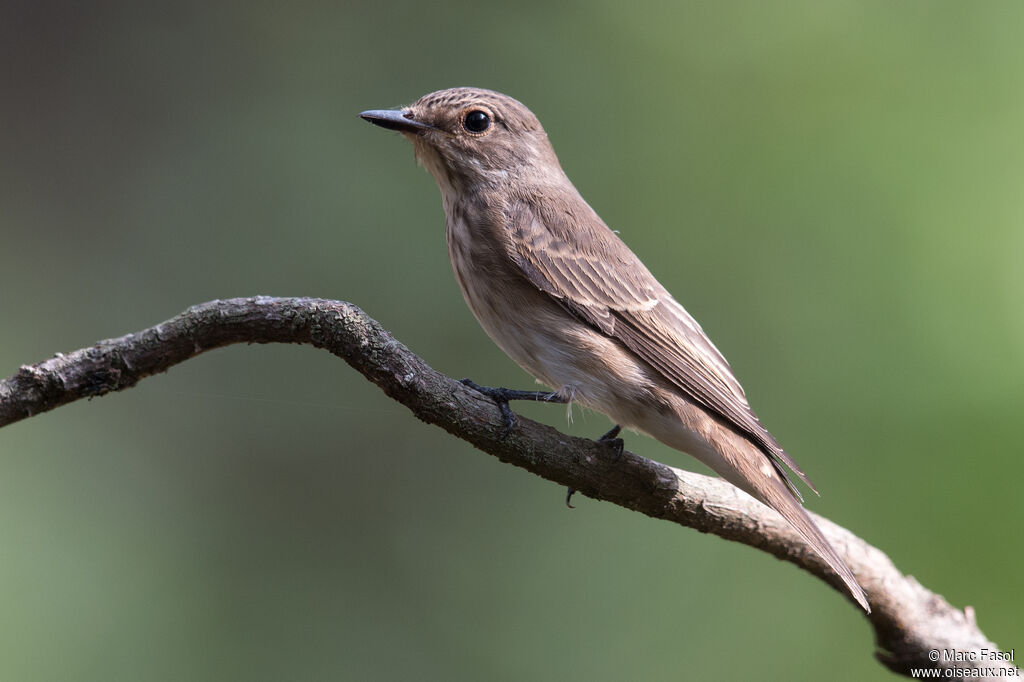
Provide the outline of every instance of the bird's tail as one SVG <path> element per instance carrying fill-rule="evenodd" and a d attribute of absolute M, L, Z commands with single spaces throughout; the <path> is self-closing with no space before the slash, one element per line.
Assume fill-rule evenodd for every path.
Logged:
<path fill-rule="evenodd" d="M 713 418 L 701 407 L 672 393 L 660 394 L 673 408 L 672 418 L 652 418 L 649 411 L 635 410 L 631 416 L 641 418 L 630 421 L 630 414 L 607 410 L 608 414 L 615 414 L 617 423 L 636 426 L 669 446 L 690 454 L 708 466 L 727 481 L 778 512 L 842 580 L 850 594 L 865 611 L 871 611 L 865 594 L 851 571 L 815 524 L 787 485 L 788 481 L 776 460 L 746 437 L 723 422 Z"/>
<path fill-rule="evenodd" d="M 865 611 L 871 613 L 871 608 L 867 603 L 867 598 L 850 569 L 833 547 L 827 541 L 821 531 L 790 491 L 775 476 L 766 481 L 756 498 L 776 511 L 798 531 L 800 535 L 842 580 L 850 594 Z"/>
<path fill-rule="evenodd" d="M 788 480 L 781 475 L 770 456 L 746 438 L 723 425 L 712 437 L 705 439 L 704 443 L 711 446 L 686 449 L 726 480 L 778 512 L 842 580 L 850 594 L 865 611 L 870 613 L 870 607 L 865 594 L 851 571 L 804 509 L 788 486 Z"/>

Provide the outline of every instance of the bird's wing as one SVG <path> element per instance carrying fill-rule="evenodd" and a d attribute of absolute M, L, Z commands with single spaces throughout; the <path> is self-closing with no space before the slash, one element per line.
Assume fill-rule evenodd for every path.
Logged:
<path fill-rule="evenodd" d="M 757 418 L 727 362 L 693 318 L 672 297 L 624 243 L 586 206 L 586 215 L 576 215 L 567 208 L 575 203 L 568 201 L 549 210 L 534 208 L 538 204 L 517 203 L 508 210 L 508 240 L 505 248 L 524 276 L 573 314 L 629 348 L 690 399 L 726 421 L 757 444 L 799 499 L 800 495 L 780 464 L 784 463 L 817 493 L 812 483 Z"/>

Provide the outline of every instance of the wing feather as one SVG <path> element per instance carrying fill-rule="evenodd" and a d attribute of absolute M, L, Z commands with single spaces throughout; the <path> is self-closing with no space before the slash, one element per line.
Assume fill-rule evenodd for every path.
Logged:
<path fill-rule="evenodd" d="M 812 483 L 755 415 L 729 365 L 698 324 L 655 279 L 639 259 L 593 214 L 570 221 L 555 211 L 539 213 L 522 201 L 508 211 L 509 239 L 507 245 L 511 257 L 526 278 L 576 316 L 629 348 L 693 401 L 723 419 L 752 440 L 766 454 L 791 491 L 801 497 L 781 464 L 784 464 L 817 493 Z M 576 235 L 569 225 L 585 233 Z"/>

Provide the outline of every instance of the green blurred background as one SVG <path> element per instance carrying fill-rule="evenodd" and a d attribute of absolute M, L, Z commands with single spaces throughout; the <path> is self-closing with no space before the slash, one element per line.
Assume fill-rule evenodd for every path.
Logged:
<path fill-rule="evenodd" d="M 887 551 L 898 566 L 959 606 L 974 605 L 983 631 L 1003 647 L 1023 647 L 1021 581 L 1024 238 L 1024 5 L 1016 2 L 433 3 L 391 2 L 5 2 L 0 5 L 0 376 L 54 354 L 153 325 L 202 300 L 258 294 L 319 296 L 354 301 L 440 371 L 494 385 L 529 386 L 531 381 L 488 341 L 466 309 L 449 270 L 438 191 L 403 139 L 359 121 L 357 111 L 400 105 L 438 88 L 475 84 L 507 92 L 534 109 L 581 192 L 700 321 L 729 359 L 761 416 L 824 492 L 809 505 Z M 459 680 L 890 679 L 872 657 L 872 631 L 856 609 L 823 584 L 765 554 L 583 498 L 566 511 L 561 489 L 420 423 L 341 362 L 309 347 L 253 346 L 213 351 L 127 392 L 69 406 L 0 430 L 0 680 Z M 691 459 L 634 434 L 629 449 L 678 466 L 699 468 Z M 527 405 L 521 411 L 565 429 L 563 408 Z M 579 414 L 570 431 L 596 437 L 609 422 Z"/>

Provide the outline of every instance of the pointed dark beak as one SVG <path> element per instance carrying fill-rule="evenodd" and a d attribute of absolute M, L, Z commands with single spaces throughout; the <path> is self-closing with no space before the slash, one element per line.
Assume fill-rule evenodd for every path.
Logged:
<path fill-rule="evenodd" d="M 411 112 L 404 110 L 370 110 L 359 113 L 361 118 L 373 124 L 387 129 L 413 133 L 424 129 L 434 129 L 434 127 L 425 123 L 414 120 Z"/>

